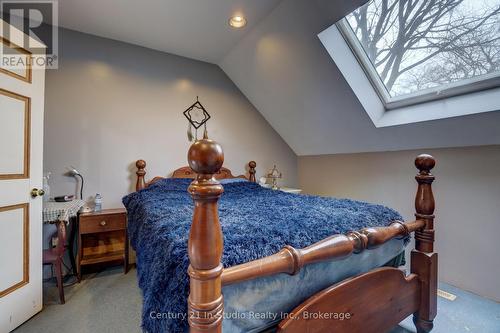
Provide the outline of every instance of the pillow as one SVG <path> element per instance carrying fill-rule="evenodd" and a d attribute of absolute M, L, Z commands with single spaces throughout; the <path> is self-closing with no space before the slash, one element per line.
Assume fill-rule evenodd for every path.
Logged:
<path fill-rule="evenodd" d="M 237 183 L 242 182 L 248 182 L 248 180 L 247 179 L 239 178 L 229 178 L 227 179 L 220 179 L 219 182 L 224 185 L 225 184 Z"/>

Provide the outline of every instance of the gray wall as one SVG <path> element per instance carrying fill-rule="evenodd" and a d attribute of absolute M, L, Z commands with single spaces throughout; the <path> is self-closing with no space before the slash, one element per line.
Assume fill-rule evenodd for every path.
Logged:
<path fill-rule="evenodd" d="M 316 35 L 332 24 L 346 9 L 346 5 L 339 5 L 337 1 L 286 0 L 282 2 L 231 50 L 220 64 L 227 74 L 299 156 L 310 155 L 396 150 L 500 144 L 500 111 L 385 128 L 376 128 Z"/>
<path fill-rule="evenodd" d="M 299 183 L 306 193 L 329 196 L 346 197 L 383 204 L 396 209 L 408 220 L 414 218 L 414 198 L 416 190 L 414 159 L 419 153 L 426 152 L 431 154 L 438 160 L 434 172 L 436 180 L 433 186 L 436 202 L 436 250 L 439 254 L 439 276 L 441 280 L 490 298 L 500 301 L 500 261 L 499 257 L 500 247 L 498 239 L 500 232 L 500 146 L 482 146 L 484 147 L 414 150 L 390 152 L 330 155 L 299 157 Z"/>
<path fill-rule="evenodd" d="M 52 171 L 51 187 L 52 195 L 75 193 L 75 179 L 63 176 L 66 166 L 73 165 L 81 171 L 86 181 L 85 198 L 98 192 L 104 196 L 104 207 L 121 207 L 121 197 L 134 189 L 135 179 L 135 160 L 142 158 L 148 162 L 148 178 L 159 175 L 167 175 L 177 168 L 187 164 L 186 156 L 189 145 L 186 134 L 187 122 L 182 113 L 198 96 L 213 118 L 208 123 L 209 136 L 222 144 L 226 158 L 225 165 L 237 174 L 246 173 L 246 163 L 253 158 L 257 163 L 258 175 L 262 175 L 276 163 L 283 172 L 286 184 L 296 185 L 296 156 L 288 146 L 224 73 L 218 66 L 90 35 L 62 29 L 60 33 L 60 69 L 47 71 L 46 86 L 44 162 L 44 171 Z"/>

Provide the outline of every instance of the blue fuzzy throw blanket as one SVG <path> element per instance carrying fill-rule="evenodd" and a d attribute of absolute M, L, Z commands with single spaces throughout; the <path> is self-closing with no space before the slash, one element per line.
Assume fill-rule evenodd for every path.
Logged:
<path fill-rule="evenodd" d="M 393 210 L 383 206 L 350 200 L 291 194 L 267 189 L 249 181 L 224 184 L 225 191 L 219 203 L 220 220 L 224 237 L 224 251 L 222 260 L 225 267 L 243 263 L 276 253 L 286 245 L 301 248 L 308 246 L 332 235 L 374 226 L 386 226 L 394 219 L 402 220 L 401 216 Z M 193 202 L 186 189 L 192 180 L 186 179 L 164 179 L 145 189 L 131 194 L 122 199 L 128 211 L 128 229 L 132 247 L 136 250 L 138 282 L 144 297 L 142 320 L 143 329 L 149 333 L 180 332 L 187 332 L 188 324 L 186 316 L 189 287 L 187 243 L 193 212 Z"/>

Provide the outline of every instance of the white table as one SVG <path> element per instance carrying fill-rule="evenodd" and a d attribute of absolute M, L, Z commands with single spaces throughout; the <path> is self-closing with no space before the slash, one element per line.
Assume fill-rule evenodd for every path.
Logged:
<path fill-rule="evenodd" d="M 68 223 L 71 217 L 76 217 L 78 212 L 82 206 L 84 206 L 86 202 L 83 200 L 76 199 L 68 202 L 62 202 L 48 201 L 43 203 L 43 223 L 48 223 L 56 221 L 64 221 Z"/>
<path fill-rule="evenodd" d="M 283 192 L 296 194 L 300 194 L 302 191 L 302 189 L 294 188 L 285 187 L 281 187 L 276 190 L 279 190 Z M 258 184 L 261 186 L 265 188 L 271 189 L 271 185 L 269 184 Z"/>

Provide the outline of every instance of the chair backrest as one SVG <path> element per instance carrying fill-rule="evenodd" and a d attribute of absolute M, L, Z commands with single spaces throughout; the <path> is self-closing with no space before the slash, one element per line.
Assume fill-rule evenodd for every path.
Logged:
<path fill-rule="evenodd" d="M 66 238 L 66 225 L 64 221 L 58 221 L 56 222 L 57 226 L 57 235 L 58 241 L 54 251 L 60 256 L 64 255 L 65 250 Z"/>

